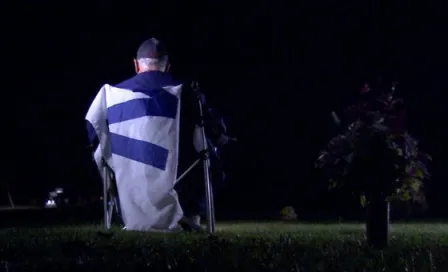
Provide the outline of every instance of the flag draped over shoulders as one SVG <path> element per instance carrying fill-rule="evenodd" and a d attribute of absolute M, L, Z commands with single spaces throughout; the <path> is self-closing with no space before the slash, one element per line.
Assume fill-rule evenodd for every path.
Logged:
<path fill-rule="evenodd" d="M 106 84 L 101 88 L 90 107 L 86 116 L 90 142 L 98 144 L 94 156 L 99 169 L 103 167 L 101 163 L 102 158 L 114 172 L 116 180 L 123 222 L 128 230 L 173 230 L 183 215 L 174 186 L 176 181 L 179 151 L 180 100 L 182 89 L 182 84 L 174 80 L 169 74 L 155 71 L 141 73 L 115 86 Z"/>

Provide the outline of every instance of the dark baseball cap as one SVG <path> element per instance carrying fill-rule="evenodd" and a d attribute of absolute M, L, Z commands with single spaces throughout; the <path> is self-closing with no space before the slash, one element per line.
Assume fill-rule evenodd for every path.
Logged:
<path fill-rule="evenodd" d="M 144 41 L 140 46 L 137 51 L 137 59 L 144 58 L 152 58 L 157 59 L 162 58 L 162 57 L 167 55 L 167 52 L 165 46 L 160 41 L 153 37 L 149 39 Z"/>

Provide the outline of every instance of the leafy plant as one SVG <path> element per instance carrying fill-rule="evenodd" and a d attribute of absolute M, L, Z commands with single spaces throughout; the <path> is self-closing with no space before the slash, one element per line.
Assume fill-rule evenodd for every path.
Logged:
<path fill-rule="evenodd" d="M 404 200 L 410 200 L 413 195 L 417 195 L 423 187 L 423 182 L 430 177 L 427 168 L 427 164 L 432 158 L 420 149 L 417 141 L 406 129 L 406 113 L 403 100 L 395 96 L 396 84 L 395 82 L 390 89 L 379 85 L 374 88 L 366 84 L 362 89 L 360 100 L 346 110 L 344 126 L 340 124 L 341 128 L 345 127 L 342 132 L 331 139 L 326 148 L 320 153 L 315 167 L 328 169 L 330 189 L 342 186 L 350 186 L 355 192 L 361 196 L 361 204 L 365 206 L 366 196 L 373 190 L 379 190 L 386 194 L 388 202 L 395 199 Z M 338 117 L 333 113 L 336 123 L 340 122 Z M 354 173 L 358 173 L 355 179 L 349 177 Z M 369 179 L 369 175 L 375 176 L 377 180 Z M 366 178 L 360 176 L 361 171 Z"/>
<path fill-rule="evenodd" d="M 293 207 L 291 206 L 285 206 L 280 212 L 281 219 L 287 221 L 293 220 L 297 219 L 297 215 Z"/>

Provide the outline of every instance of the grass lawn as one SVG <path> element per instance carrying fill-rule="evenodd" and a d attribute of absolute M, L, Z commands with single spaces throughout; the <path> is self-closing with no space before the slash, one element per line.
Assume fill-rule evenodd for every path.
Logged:
<path fill-rule="evenodd" d="M 105 233 L 101 227 L 93 226 L 85 226 L 31 229 L 0 229 L 0 270 L 6 268 L 10 271 L 21 271 L 25 269 L 47 269 L 62 271 L 84 271 L 92 269 L 117 269 L 129 271 L 186 271 L 186 269 L 219 271 L 329 271 L 448 271 L 448 224 L 391 224 L 390 247 L 383 251 L 372 251 L 365 243 L 363 224 L 309 224 L 270 222 L 236 222 L 218 224 L 216 237 L 199 234 L 178 233 L 170 234 L 132 232 L 115 229 Z"/>

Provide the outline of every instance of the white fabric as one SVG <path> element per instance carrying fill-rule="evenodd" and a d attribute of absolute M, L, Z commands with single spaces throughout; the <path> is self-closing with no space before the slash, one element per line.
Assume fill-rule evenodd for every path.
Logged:
<path fill-rule="evenodd" d="M 157 231 L 164 230 L 168 231 L 176 228 L 179 220 L 183 217 L 183 212 L 179 203 L 178 196 L 174 189 L 176 179 L 178 162 L 179 124 L 180 103 L 178 99 L 177 115 L 175 119 L 156 116 L 145 116 L 109 125 L 107 123 L 107 109 L 114 105 L 135 99 L 148 98 L 145 94 L 124 89 L 120 89 L 107 84 L 101 88 L 89 109 L 86 118 L 93 126 L 98 136 L 100 143 L 98 148 L 95 152 L 94 157 L 101 174 L 103 173 L 102 169 L 101 158 L 104 158 L 115 174 L 122 216 L 126 230 Z M 160 169 L 137 161 L 114 154 L 111 152 L 110 133 L 112 133 L 158 145 L 169 151 L 165 170 Z M 180 99 L 182 85 L 171 87 L 164 87 L 165 90 Z"/>

